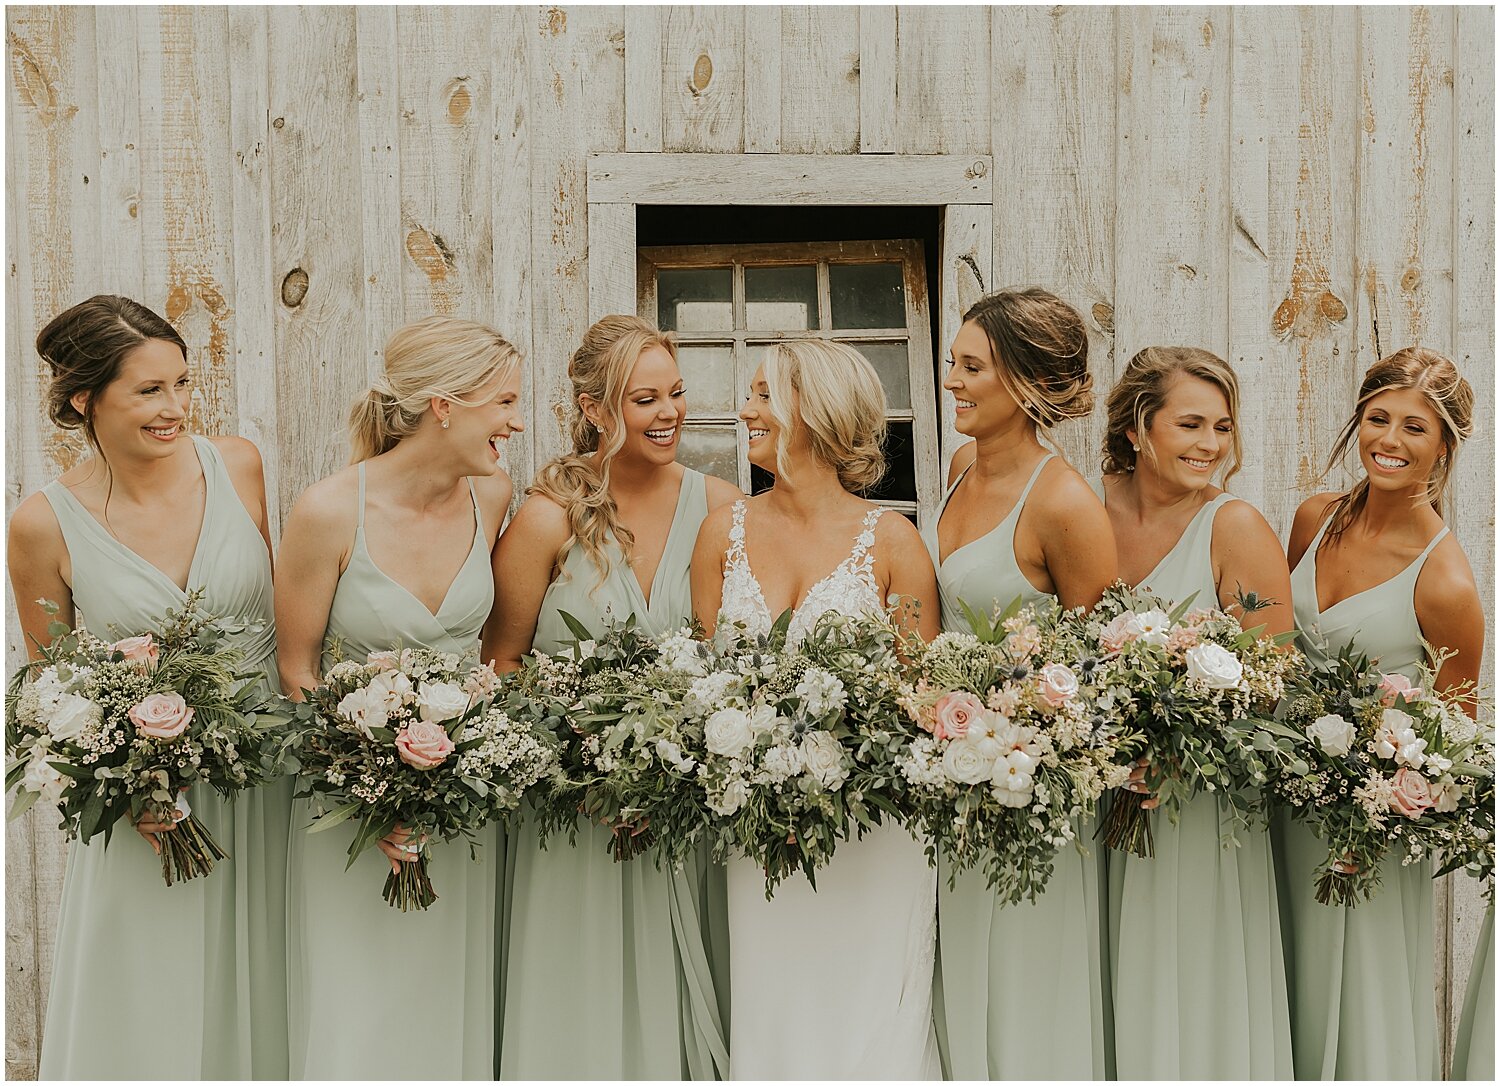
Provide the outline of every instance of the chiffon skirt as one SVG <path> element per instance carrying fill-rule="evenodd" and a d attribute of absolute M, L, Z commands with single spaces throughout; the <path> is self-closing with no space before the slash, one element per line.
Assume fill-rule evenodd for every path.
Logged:
<path fill-rule="evenodd" d="M 1108 914 L 1116 1071 L 1120 1079 L 1271 1079 L 1292 1077 L 1292 1058 L 1281 929 L 1269 836 L 1265 830 L 1241 830 L 1237 849 L 1221 847 L 1218 797 L 1203 794 L 1184 806 L 1176 826 L 1161 811 L 1154 814 L 1155 857 L 1142 858 L 1115 851 L 1108 854 Z"/>
<path fill-rule="evenodd" d="M 1495 1079 L 1495 981 L 1493 951 L 1494 903 L 1487 908 L 1475 950 L 1454 1047 L 1451 1078 L 1484 1081 Z"/>
<path fill-rule="evenodd" d="M 1437 1079 L 1439 1068 L 1434 992 L 1434 933 L 1432 873 L 1429 863 L 1402 866 L 1397 856 L 1387 856 L 1381 866 L 1381 886 L 1372 899 L 1349 908 L 1319 904 L 1315 897 L 1315 872 L 1327 856 L 1326 846 L 1306 827 L 1279 813 L 1275 826 L 1297 1079 Z"/>

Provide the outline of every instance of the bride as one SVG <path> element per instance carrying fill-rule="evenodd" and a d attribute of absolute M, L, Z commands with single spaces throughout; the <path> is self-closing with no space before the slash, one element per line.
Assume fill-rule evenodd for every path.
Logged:
<path fill-rule="evenodd" d="M 871 487 L 883 473 L 884 396 L 877 374 L 861 354 L 843 344 L 804 339 L 771 346 L 739 416 L 749 428 L 749 461 L 777 476 L 771 491 L 710 512 L 700 530 L 692 563 L 694 613 L 709 632 L 717 622 L 740 622 L 753 632 L 768 632 L 776 615 L 794 608 L 788 639 L 794 644 L 829 609 L 848 614 L 882 612 L 885 600 L 908 596 L 919 604 L 914 624 L 924 638 L 934 637 L 940 624 L 935 574 L 926 549 L 913 525 L 850 492 Z M 764 899 L 764 874 L 752 860 L 734 859 L 728 867 L 732 1079 L 936 1079 L 941 1076 L 931 1017 L 936 883 L 921 846 L 901 828 L 889 823 L 840 847 L 813 890 L 799 877 L 780 884 L 772 901 Z"/>

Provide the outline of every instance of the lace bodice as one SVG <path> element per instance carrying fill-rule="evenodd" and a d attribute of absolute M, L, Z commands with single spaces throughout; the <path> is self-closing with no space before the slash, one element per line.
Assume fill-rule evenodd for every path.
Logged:
<path fill-rule="evenodd" d="M 873 570 L 874 558 L 869 552 L 875 541 L 875 524 L 884 510 L 876 506 L 867 513 L 849 555 L 832 571 L 814 585 L 794 611 L 788 631 L 788 646 L 795 646 L 805 637 L 820 616 L 829 611 L 850 615 L 883 613 L 883 607 Z M 769 633 L 773 620 L 759 583 L 750 567 L 745 549 L 745 499 L 740 499 L 733 507 L 728 549 L 725 560 L 719 623 L 740 622 L 753 634 Z"/>

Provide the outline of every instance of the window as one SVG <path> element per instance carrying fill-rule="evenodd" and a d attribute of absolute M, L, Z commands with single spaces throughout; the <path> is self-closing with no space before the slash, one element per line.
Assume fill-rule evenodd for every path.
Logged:
<path fill-rule="evenodd" d="M 680 365 L 688 391 L 689 412 L 681 444 L 681 460 L 697 469 L 730 480 L 749 492 L 755 482 L 746 455 L 746 435 L 736 416 L 766 345 L 782 339 L 821 338 L 847 343 L 862 352 L 878 372 L 887 398 L 887 476 L 866 496 L 921 523 L 934 514 L 940 497 L 934 379 L 929 333 L 925 263 L 920 241 L 897 241 L 643 247 L 638 254 L 638 312 L 678 336 Z"/>

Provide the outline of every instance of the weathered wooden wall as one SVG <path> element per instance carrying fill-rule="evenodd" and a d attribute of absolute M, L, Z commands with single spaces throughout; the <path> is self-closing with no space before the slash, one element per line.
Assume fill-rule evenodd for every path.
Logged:
<path fill-rule="evenodd" d="M 1494 18 L 1492 8 L 405 8 L 21 8 L 7 8 L 7 510 L 79 456 L 78 443 L 42 422 L 43 369 L 30 346 L 42 321 L 95 291 L 128 293 L 165 312 L 188 337 L 197 374 L 196 426 L 251 436 L 265 452 L 274 519 L 306 485 L 344 461 L 343 414 L 397 324 L 436 311 L 491 320 L 527 352 L 532 424 L 511 455 L 518 482 L 562 446 L 563 361 L 589 319 L 587 154 L 597 152 L 993 155 L 994 207 L 967 210 L 960 236 L 997 285 L 1039 283 L 1060 291 L 1088 317 L 1102 389 L 1135 350 L 1152 342 L 1199 343 L 1233 360 L 1245 383 L 1247 467 L 1235 484 L 1284 534 L 1352 400 L 1360 372 L 1380 354 L 1416 341 L 1452 353 L 1480 396 L 1479 433 L 1460 459 L 1456 529 L 1492 604 L 1494 564 Z M 31 814 L 6 830 L 6 1073 L 34 1074 L 64 852 L 46 817 Z M 1460 1004 L 1479 903 L 1472 884 L 1439 888 L 1439 1011 L 1449 1029 Z M 1093 464 L 1103 412 L 1061 436 L 1076 464 Z M 7 626 L 7 661 L 22 652 L 13 619 Z M 964 286 L 964 270 L 945 265 L 943 283 Z"/>

